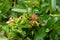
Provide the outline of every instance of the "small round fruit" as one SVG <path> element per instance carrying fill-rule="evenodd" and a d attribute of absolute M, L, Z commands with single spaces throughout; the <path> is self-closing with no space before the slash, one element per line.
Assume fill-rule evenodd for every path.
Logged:
<path fill-rule="evenodd" d="M 37 20 L 36 21 L 38 20 L 38 16 L 37 15 L 33 13 L 31 16 L 32 21 L 33 20 Z"/>

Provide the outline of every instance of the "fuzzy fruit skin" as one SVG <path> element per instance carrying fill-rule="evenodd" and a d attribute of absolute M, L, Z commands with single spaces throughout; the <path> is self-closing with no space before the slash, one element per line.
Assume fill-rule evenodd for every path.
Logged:
<path fill-rule="evenodd" d="M 38 16 L 34 13 L 31 15 L 31 19 L 37 21 L 38 20 Z"/>
<path fill-rule="evenodd" d="M 31 20 L 29 22 L 31 26 L 37 26 L 38 24 L 37 20 L 38 22 L 38 16 L 34 13 L 29 17 Z"/>

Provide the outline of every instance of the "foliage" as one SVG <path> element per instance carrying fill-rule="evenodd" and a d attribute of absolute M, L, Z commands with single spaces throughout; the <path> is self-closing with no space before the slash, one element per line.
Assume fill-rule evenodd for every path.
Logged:
<path fill-rule="evenodd" d="M 60 40 L 60 3 L 59 5 L 60 0 L 0 0 L 0 40 L 48 40 L 46 39 L 51 40 Z"/>

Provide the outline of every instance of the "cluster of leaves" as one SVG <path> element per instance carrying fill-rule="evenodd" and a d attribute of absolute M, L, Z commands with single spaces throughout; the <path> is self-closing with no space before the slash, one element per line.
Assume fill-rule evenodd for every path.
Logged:
<path fill-rule="evenodd" d="M 60 13 L 59 15 L 60 11 L 60 3 L 59 5 L 60 0 L 0 0 L 0 40 L 60 40 Z"/>

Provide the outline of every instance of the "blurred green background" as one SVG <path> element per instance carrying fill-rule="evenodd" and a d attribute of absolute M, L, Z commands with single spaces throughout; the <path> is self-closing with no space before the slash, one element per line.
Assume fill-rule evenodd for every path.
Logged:
<path fill-rule="evenodd" d="M 0 0 L 0 40 L 60 40 L 60 0 Z"/>

